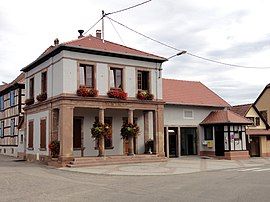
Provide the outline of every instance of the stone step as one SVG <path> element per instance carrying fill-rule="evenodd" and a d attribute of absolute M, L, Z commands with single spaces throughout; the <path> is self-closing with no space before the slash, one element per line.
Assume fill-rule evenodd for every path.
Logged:
<path fill-rule="evenodd" d="M 68 164 L 65 166 L 73 168 L 78 167 L 90 167 L 94 166 L 111 165 L 127 164 L 142 163 L 146 163 L 161 162 L 165 162 L 168 160 L 165 158 L 154 158 L 152 159 L 142 160 L 138 159 L 130 160 L 129 161 L 125 160 L 119 161 L 121 160 L 109 161 L 105 161 L 87 162 L 82 162 L 73 164 L 73 163 Z"/>

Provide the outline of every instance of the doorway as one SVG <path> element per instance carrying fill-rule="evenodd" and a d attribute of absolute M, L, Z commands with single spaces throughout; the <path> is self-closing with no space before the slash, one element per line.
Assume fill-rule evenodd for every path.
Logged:
<path fill-rule="evenodd" d="M 166 156 L 171 157 L 177 157 L 178 155 L 178 143 L 177 145 L 178 140 L 177 136 L 178 132 L 178 128 L 176 127 L 169 127 L 168 130 L 168 145 L 169 149 L 168 147 L 169 156 L 166 152 Z M 165 139 L 165 145 L 167 145 L 166 138 Z M 165 151 L 167 152 L 166 148 Z M 164 134 L 166 134 L 165 132 Z"/>
<path fill-rule="evenodd" d="M 222 126 L 215 126 L 215 155 L 218 156 L 224 156 L 224 151 L 225 153 L 224 146 L 224 127 Z"/>
<path fill-rule="evenodd" d="M 251 157 L 259 157 L 260 155 L 260 138 L 258 137 L 253 137 L 249 138 L 251 139 L 249 152 Z"/>
<path fill-rule="evenodd" d="M 82 130 L 83 118 L 79 117 L 74 117 L 73 120 L 73 149 L 81 149 L 82 147 Z"/>
<path fill-rule="evenodd" d="M 197 128 L 181 128 L 181 155 L 197 155 Z"/>

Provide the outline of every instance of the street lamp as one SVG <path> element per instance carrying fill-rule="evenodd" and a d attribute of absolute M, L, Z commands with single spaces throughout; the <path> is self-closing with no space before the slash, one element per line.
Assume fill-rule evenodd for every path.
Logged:
<path fill-rule="evenodd" d="M 174 57 L 182 55 L 187 53 L 188 52 L 184 50 L 180 52 L 179 52 L 176 54 L 167 58 L 167 60 L 168 60 Z"/>

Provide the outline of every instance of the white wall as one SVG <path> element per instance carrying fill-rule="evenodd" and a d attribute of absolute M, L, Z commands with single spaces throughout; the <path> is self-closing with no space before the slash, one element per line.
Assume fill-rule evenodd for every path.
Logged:
<path fill-rule="evenodd" d="M 27 123 L 26 121 L 27 127 L 27 131 L 29 131 L 28 124 L 29 121 L 32 120 L 34 121 L 34 127 L 33 148 L 35 149 L 31 150 L 26 149 L 26 153 L 29 154 L 50 155 L 49 154 L 49 147 L 48 149 L 49 141 L 49 111 L 42 111 L 44 112 L 39 112 L 35 114 L 31 114 L 27 115 Z M 44 118 L 46 118 L 46 151 L 40 151 L 40 120 Z M 28 147 L 28 134 L 27 132 L 26 141 L 26 147 Z"/>
<path fill-rule="evenodd" d="M 97 88 L 99 91 L 99 95 L 106 96 L 108 91 L 109 82 L 108 81 L 109 76 L 108 73 L 109 75 L 108 69 L 108 65 L 103 63 L 97 63 L 96 70 L 96 76 Z"/>

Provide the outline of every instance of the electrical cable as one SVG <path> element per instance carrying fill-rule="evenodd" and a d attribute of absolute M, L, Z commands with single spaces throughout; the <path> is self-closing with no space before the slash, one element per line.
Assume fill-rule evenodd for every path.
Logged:
<path fill-rule="evenodd" d="M 86 31 L 83 33 L 85 35 L 86 34 L 92 29 L 102 20 L 104 16 L 102 16 L 99 20 Z"/>
<path fill-rule="evenodd" d="M 251 69 L 270 69 L 270 67 L 266 67 L 250 66 L 246 66 L 233 64 L 222 62 L 215 60 L 200 56 L 194 54 L 189 52 L 186 52 L 187 55 L 203 60 L 210 62 L 216 63 L 217 64 L 224 65 L 232 67 L 242 68 Z M 129 27 L 128 26 L 121 23 L 107 16 L 105 17 L 109 18 L 112 21 L 120 25 L 133 32 L 146 38 L 162 45 L 177 51 L 181 51 L 182 52 L 183 50 L 177 48 L 160 41 L 157 40 L 144 34 L 137 31 Z"/>
<path fill-rule="evenodd" d="M 110 21 L 112 20 L 108 18 L 112 26 L 117 34 L 123 45 L 125 45 L 125 44 L 121 36 L 115 27 L 112 21 Z"/>
<path fill-rule="evenodd" d="M 145 1 L 141 3 L 128 7 L 120 10 L 108 13 L 105 14 L 105 16 L 117 13 L 125 11 L 136 7 L 140 6 L 149 2 L 153 0 L 148 0 L 146 1 Z"/>

